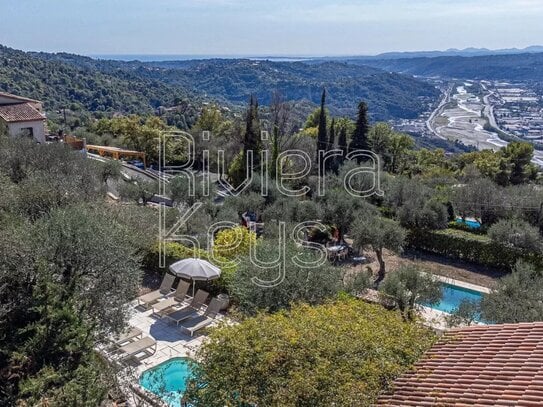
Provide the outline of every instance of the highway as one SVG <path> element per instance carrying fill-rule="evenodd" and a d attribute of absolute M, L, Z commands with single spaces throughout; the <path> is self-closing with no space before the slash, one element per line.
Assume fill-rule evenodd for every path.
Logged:
<path fill-rule="evenodd" d="M 446 138 L 441 135 L 437 130 L 433 128 L 433 121 L 437 115 L 441 114 L 442 109 L 450 100 L 450 95 L 452 91 L 452 83 L 448 88 L 443 94 L 443 96 L 439 104 L 436 109 L 432 112 L 430 116 L 426 122 L 426 126 L 430 132 L 439 138 L 445 140 Z"/>

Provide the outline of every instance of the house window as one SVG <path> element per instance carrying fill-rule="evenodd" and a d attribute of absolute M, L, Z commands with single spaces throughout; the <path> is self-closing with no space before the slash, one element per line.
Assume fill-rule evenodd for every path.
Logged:
<path fill-rule="evenodd" d="M 34 135 L 33 128 L 31 127 L 27 127 L 29 128 L 22 128 L 20 131 L 20 136 L 33 139 Z"/>

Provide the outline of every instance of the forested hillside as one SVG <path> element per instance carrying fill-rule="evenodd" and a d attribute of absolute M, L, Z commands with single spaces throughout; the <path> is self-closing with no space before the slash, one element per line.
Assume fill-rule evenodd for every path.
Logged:
<path fill-rule="evenodd" d="M 302 62 L 282 62 L 239 60 L 210 60 L 180 63 L 170 62 L 146 65 L 146 76 L 192 87 L 202 92 L 234 102 L 246 101 L 248 95 L 253 94 L 264 104 L 269 104 L 272 89 L 280 91 L 288 101 L 305 99 L 319 104 L 322 88 L 326 87 L 329 97 L 329 106 L 335 113 L 350 115 L 354 114 L 357 100 L 367 100 L 373 120 L 383 120 L 400 117 L 405 118 L 415 117 L 425 108 L 424 97 L 431 100 L 439 95 L 432 86 L 408 76 L 388 73 L 369 67 L 359 67 L 339 62 L 327 62 L 315 65 Z M 171 68 L 160 72 L 149 67 Z"/>
<path fill-rule="evenodd" d="M 199 99 L 182 87 L 169 85 L 134 74 L 127 70 L 103 72 L 90 66 L 78 66 L 60 61 L 53 58 L 39 58 L 31 54 L 0 46 L 0 90 L 44 101 L 45 109 L 50 113 L 64 108 L 74 111 L 101 113 L 136 113 L 140 114 L 151 113 L 159 106 L 170 106 L 184 103 L 186 108 L 184 120 L 190 125 L 196 118 L 199 107 Z"/>
<path fill-rule="evenodd" d="M 261 105 L 268 104 L 273 91 L 279 90 L 287 100 L 305 100 L 317 104 L 323 87 L 328 89 L 330 110 L 338 114 L 354 115 L 359 99 L 367 100 L 372 120 L 417 117 L 438 95 L 438 91 L 426 83 L 409 76 L 387 73 L 375 68 L 356 66 L 338 62 L 327 62 L 320 64 L 308 64 L 300 62 L 283 62 L 255 61 L 240 59 L 149 63 L 96 60 L 71 54 L 26 53 L 3 47 L 0 51 L 0 85 L 3 90 L 27 95 L 45 100 L 47 108 L 58 108 L 74 102 L 91 111 L 147 112 L 161 105 L 174 106 L 181 99 L 189 96 L 217 100 L 227 104 L 245 104 L 252 93 L 257 97 Z"/>
<path fill-rule="evenodd" d="M 389 71 L 405 73 L 415 75 L 451 77 L 461 78 L 478 79 L 528 80 L 539 81 L 543 80 L 543 53 L 527 53 L 514 55 L 494 55 L 469 57 L 457 56 L 447 56 L 428 58 L 408 58 L 396 59 L 366 60 L 350 59 L 349 63 L 365 65 L 382 69 Z"/>

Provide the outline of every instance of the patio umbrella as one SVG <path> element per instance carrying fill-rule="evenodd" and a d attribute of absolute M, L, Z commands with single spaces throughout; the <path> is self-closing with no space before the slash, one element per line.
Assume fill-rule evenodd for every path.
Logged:
<path fill-rule="evenodd" d="M 170 271 L 177 276 L 186 279 L 193 280 L 193 298 L 194 296 L 194 281 L 208 281 L 220 277 L 221 270 L 217 267 L 205 260 L 197 258 L 189 258 L 187 259 L 181 260 L 174 263 L 169 267 Z"/>

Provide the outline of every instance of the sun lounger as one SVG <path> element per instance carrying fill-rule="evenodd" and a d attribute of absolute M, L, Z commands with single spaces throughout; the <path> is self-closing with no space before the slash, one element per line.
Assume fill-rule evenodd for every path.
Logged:
<path fill-rule="evenodd" d="M 139 297 L 138 298 L 138 305 L 143 305 L 147 307 L 156 302 L 161 298 L 166 296 L 171 293 L 172 286 L 175 280 L 175 276 L 171 274 L 167 273 L 164 277 L 159 289 Z"/>
<path fill-rule="evenodd" d="M 133 327 L 130 328 L 130 329 L 111 339 L 112 344 L 119 346 L 123 344 L 139 337 L 142 336 L 142 332 L 139 328 Z"/>
<path fill-rule="evenodd" d="M 164 310 L 163 315 L 168 318 L 175 322 L 178 326 L 180 322 L 181 322 L 192 316 L 197 315 L 198 311 L 202 308 L 209 295 L 206 291 L 199 289 L 192 300 L 189 305 L 178 310 Z"/>
<path fill-rule="evenodd" d="M 118 351 L 120 354 L 122 359 L 127 359 L 125 358 L 136 356 L 141 353 L 145 353 L 149 356 L 156 352 L 156 341 L 152 338 L 147 336 L 142 338 L 135 341 L 129 343 L 119 348 Z M 146 353 L 152 348 L 152 353 Z"/>
<path fill-rule="evenodd" d="M 214 297 L 211 301 L 204 314 L 195 316 L 187 320 L 182 323 L 181 328 L 189 333 L 191 337 L 198 331 L 208 326 L 214 322 L 219 312 L 223 302 Z"/>
<path fill-rule="evenodd" d="M 164 311 L 184 302 L 188 299 L 187 294 L 191 283 L 184 281 L 180 281 L 176 290 L 173 296 L 170 296 L 162 301 L 157 302 L 152 305 L 153 313 L 159 315 Z"/>

